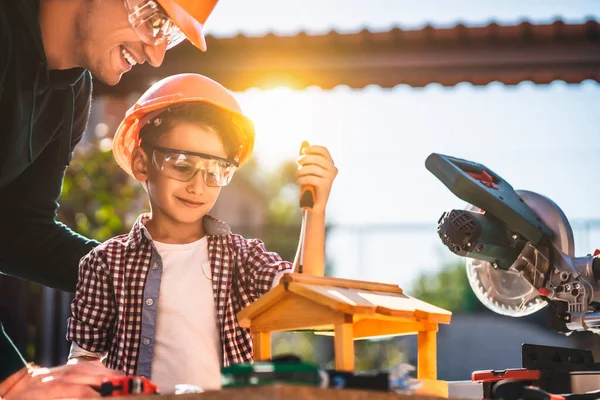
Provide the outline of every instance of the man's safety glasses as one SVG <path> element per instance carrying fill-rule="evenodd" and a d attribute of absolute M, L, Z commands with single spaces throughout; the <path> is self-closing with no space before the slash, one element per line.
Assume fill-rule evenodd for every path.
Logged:
<path fill-rule="evenodd" d="M 143 42 L 149 45 L 156 46 L 167 42 L 167 50 L 179 44 L 185 39 L 185 35 L 180 30 L 167 15 L 157 2 L 153 0 L 124 0 L 125 6 L 127 10 L 129 22 L 140 38 Z"/>
<path fill-rule="evenodd" d="M 197 153 L 157 146 L 146 142 L 141 146 L 152 149 L 152 162 L 154 166 L 166 176 L 173 179 L 184 182 L 189 182 L 194 178 L 198 171 L 202 171 L 205 184 L 212 187 L 219 187 L 226 186 L 230 182 L 237 167 L 237 163 L 234 161 L 202 153 Z"/>

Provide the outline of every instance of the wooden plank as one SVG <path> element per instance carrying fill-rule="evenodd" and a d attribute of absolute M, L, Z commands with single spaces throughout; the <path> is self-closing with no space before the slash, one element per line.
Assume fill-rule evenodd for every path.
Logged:
<path fill-rule="evenodd" d="M 418 333 L 418 346 L 417 379 L 426 379 L 437 380 L 437 366 L 436 331 L 423 331 Z"/>
<path fill-rule="evenodd" d="M 265 311 L 252 320 L 250 327 L 253 333 L 305 329 L 316 329 L 329 326 L 343 319 L 344 314 L 336 311 L 294 294 L 289 293 L 281 300 L 276 305 Z"/>
<path fill-rule="evenodd" d="M 429 313 L 432 316 L 447 318 L 451 318 L 452 314 L 451 312 L 442 308 L 433 305 L 423 301 L 409 296 L 410 301 L 412 306 L 416 311 Z"/>
<path fill-rule="evenodd" d="M 363 319 L 370 319 L 370 320 L 374 319 L 382 321 L 393 321 L 401 323 L 411 323 L 416 321 L 414 316 L 406 317 L 402 317 L 390 316 L 377 313 L 370 315 L 362 315 L 358 314 L 354 315 L 354 322 L 357 322 Z"/>
<path fill-rule="evenodd" d="M 376 313 L 394 317 L 411 318 L 416 318 L 446 324 L 450 323 L 452 313 L 448 311 L 404 294 L 392 294 L 376 292 L 367 292 L 360 295 L 376 306 Z"/>
<path fill-rule="evenodd" d="M 428 328 L 428 324 L 424 322 L 407 322 L 385 321 L 374 319 L 363 319 L 354 323 L 354 339 L 361 339 L 385 336 L 397 336 L 411 334 L 416 334 L 420 331 L 424 331 Z"/>
<path fill-rule="evenodd" d="M 403 294 L 397 294 L 374 292 L 358 289 L 334 288 L 324 286 L 290 283 L 287 289 L 312 299 L 317 302 L 346 313 L 370 315 L 374 313 L 399 318 L 421 319 L 439 323 L 450 323 L 452 313 Z"/>
<path fill-rule="evenodd" d="M 334 328 L 335 332 L 334 341 L 335 365 L 336 370 L 343 371 L 354 371 L 355 360 L 354 347 L 354 340 L 353 325 L 351 320 L 351 316 L 344 322 L 335 324 Z"/>
<path fill-rule="evenodd" d="M 448 397 L 449 392 L 448 387 L 448 382 L 446 381 L 430 379 L 421 379 L 421 388 L 417 389 L 415 394 L 419 395 L 430 396 Z"/>
<path fill-rule="evenodd" d="M 320 400 L 324 399 L 331 400 L 441 400 L 443 397 L 430 396 L 417 394 L 413 395 L 404 395 L 391 392 L 384 392 L 369 390 L 362 390 L 323 388 L 296 385 L 270 385 L 266 386 L 260 386 L 226 389 L 215 391 L 209 391 L 202 393 L 175 395 L 127 396 L 118 398 L 125 400 L 129 399 L 134 400 L 232 400 L 236 399 L 253 400 Z"/>
<path fill-rule="evenodd" d="M 313 301 L 314 302 L 346 314 L 360 314 L 371 315 L 375 313 L 376 306 L 363 298 L 357 296 L 352 290 L 339 288 L 333 288 L 325 286 L 311 285 L 293 283 L 289 283 L 287 289 L 291 292 Z"/>
<path fill-rule="evenodd" d="M 242 328 L 250 328 L 251 320 L 278 302 L 286 293 L 284 286 L 280 284 L 263 295 L 251 304 L 238 313 L 237 316 L 238 322 Z"/>
<path fill-rule="evenodd" d="M 282 282 L 288 283 L 292 282 L 310 285 L 316 285 L 342 288 L 359 289 L 370 291 L 377 291 L 381 292 L 402 294 L 403 292 L 401 288 L 397 285 L 382 283 L 346 279 L 330 277 L 317 277 L 294 273 L 286 274 L 282 278 Z"/>
<path fill-rule="evenodd" d="M 269 360 L 271 357 L 271 336 L 270 332 L 257 332 L 253 334 L 253 356 L 254 360 L 258 361 Z"/>
<path fill-rule="evenodd" d="M 395 309 L 379 306 L 377 306 L 375 312 L 376 315 L 381 315 L 396 318 L 408 319 L 415 320 L 416 318 L 415 314 L 415 310 L 407 309 L 409 310 L 399 309 Z"/>
<path fill-rule="evenodd" d="M 433 322 L 446 324 L 450 324 L 452 315 L 450 314 L 443 314 L 433 313 L 421 310 L 416 310 L 414 314 L 416 319 L 423 320 Z"/>
<path fill-rule="evenodd" d="M 392 319 L 384 320 L 379 318 L 379 315 L 372 319 L 367 318 L 359 319 L 354 318 L 354 340 L 361 340 L 379 337 L 389 337 L 411 335 L 417 335 L 419 331 L 437 330 L 437 324 L 429 321 L 419 321 L 409 320 L 399 321 Z M 334 337 L 333 326 L 323 328 L 312 332 L 316 335 Z"/>

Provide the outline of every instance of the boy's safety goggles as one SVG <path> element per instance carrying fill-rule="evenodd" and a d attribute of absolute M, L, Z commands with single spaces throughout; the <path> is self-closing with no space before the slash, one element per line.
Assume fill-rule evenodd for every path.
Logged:
<path fill-rule="evenodd" d="M 167 50 L 179 44 L 186 38 L 183 33 L 167 15 L 160 5 L 155 0 L 124 0 L 125 6 L 127 10 L 129 22 L 141 40 L 148 45 L 156 46 L 167 42 Z"/>
<path fill-rule="evenodd" d="M 202 153 L 198 153 L 156 146 L 146 142 L 141 147 L 147 147 L 153 150 L 152 159 L 153 165 L 166 176 L 173 179 L 184 182 L 189 182 L 194 178 L 198 171 L 202 171 L 205 184 L 212 187 L 220 187 L 228 185 L 232 178 L 238 164 L 234 161 Z"/>

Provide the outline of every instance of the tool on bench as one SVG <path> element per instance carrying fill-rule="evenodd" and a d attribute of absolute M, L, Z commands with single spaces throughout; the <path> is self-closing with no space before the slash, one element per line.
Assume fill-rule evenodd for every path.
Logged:
<path fill-rule="evenodd" d="M 118 378 L 108 379 L 104 381 L 100 387 L 96 389 L 102 397 L 116 397 L 134 395 L 151 395 L 158 394 L 158 387 L 145 377 L 137 376 L 124 376 Z"/>
<path fill-rule="evenodd" d="M 300 237 L 300 246 L 298 258 L 299 258 L 297 269 L 298 274 L 303 272 L 306 235 L 306 228 L 309 210 L 313 209 L 316 198 L 315 187 L 311 185 L 305 185 L 301 187 L 300 202 L 300 206 L 303 212 Z M 300 151 L 301 156 L 304 148 L 308 147 L 309 143 L 303 140 Z"/>

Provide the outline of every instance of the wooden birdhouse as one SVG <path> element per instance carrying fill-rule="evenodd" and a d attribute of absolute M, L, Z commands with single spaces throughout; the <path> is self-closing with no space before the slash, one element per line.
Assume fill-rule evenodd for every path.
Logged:
<path fill-rule="evenodd" d="M 448 397 L 447 382 L 437 381 L 437 350 L 436 335 L 439 324 L 450 324 L 451 312 L 406 295 L 397 285 L 324 277 L 315 277 L 291 273 L 283 276 L 279 284 L 237 315 L 240 326 L 252 329 L 255 360 L 268 360 L 271 356 L 271 332 L 300 330 L 333 331 L 335 356 L 335 366 L 337 370 L 354 371 L 354 340 L 386 336 L 414 334 L 418 335 L 418 353 L 417 378 L 423 382 L 420 393 Z"/>

